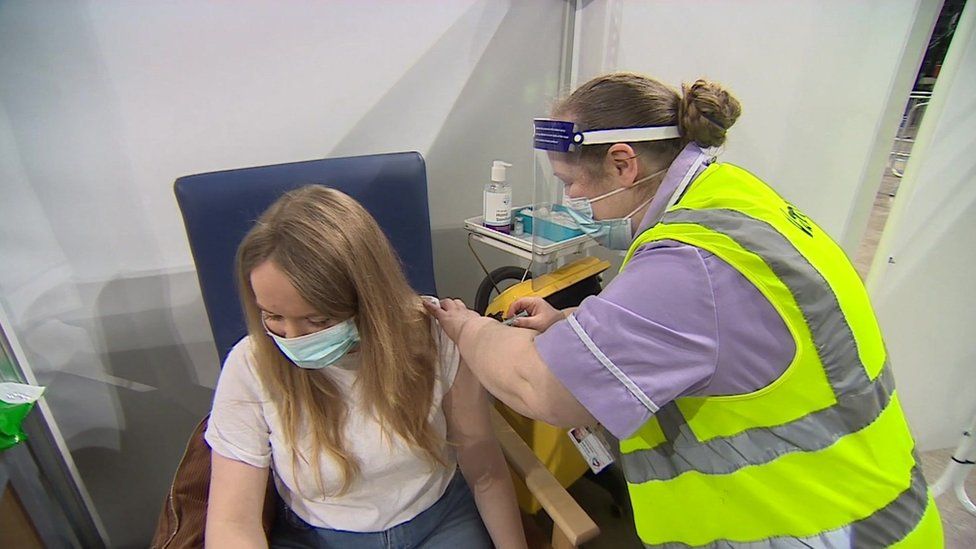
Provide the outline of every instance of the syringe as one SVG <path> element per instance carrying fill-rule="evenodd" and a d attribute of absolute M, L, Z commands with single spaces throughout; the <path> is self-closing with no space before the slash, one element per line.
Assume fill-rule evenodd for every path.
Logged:
<path fill-rule="evenodd" d="M 511 326 L 515 323 L 518 318 L 529 316 L 528 311 L 522 310 L 512 317 L 509 318 L 502 321 L 502 325 Z"/>

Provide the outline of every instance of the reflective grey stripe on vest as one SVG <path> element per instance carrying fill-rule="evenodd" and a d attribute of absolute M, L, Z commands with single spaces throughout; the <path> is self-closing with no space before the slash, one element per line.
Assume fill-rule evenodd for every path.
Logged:
<path fill-rule="evenodd" d="M 709 210 L 679 210 L 666 214 L 662 220 L 662 224 L 693 223 L 730 237 L 746 250 L 759 256 L 792 293 L 810 329 L 814 343 L 834 392 L 838 397 L 848 392 L 863 392 L 870 381 L 860 362 L 853 333 L 842 312 L 836 296 L 825 279 L 794 246 L 789 240 L 769 224 L 733 210 L 713 209 Z"/>
<path fill-rule="evenodd" d="M 689 471 L 697 471 L 708 474 L 728 474 L 748 465 L 764 464 L 788 453 L 822 450 L 846 435 L 868 426 L 888 404 L 894 385 L 893 377 L 888 365 L 864 393 L 848 393 L 840 397 L 834 406 L 815 412 L 787 424 L 766 428 L 754 428 L 729 437 L 719 437 L 700 443 L 683 418 L 673 402 L 658 410 L 656 416 L 667 441 L 652 449 L 636 451 L 619 456 L 627 481 L 634 484 L 655 480 L 667 480 Z"/>
<path fill-rule="evenodd" d="M 732 549 L 773 549 L 823 547 L 852 549 L 886 547 L 903 539 L 915 529 L 927 507 L 928 501 L 927 487 L 919 467 L 915 466 L 912 471 L 910 486 L 890 503 L 870 516 L 841 528 L 802 538 L 790 537 L 774 537 L 752 542 L 740 542 L 729 540 L 718 540 L 698 547 L 676 542 L 661 544 L 644 544 L 649 548 L 684 549 L 694 547 Z"/>
<path fill-rule="evenodd" d="M 628 482 L 637 484 L 653 480 L 667 480 L 690 470 L 710 474 L 728 474 L 748 465 L 764 464 L 791 452 L 820 450 L 870 424 L 888 404 L 894 384 L 888 365 L 873 382 L 861 364 L 853 334 L 841 310 L 836 296 L 824 278 L 793 245 L 789 240 L 769 224 L 733 210 L 712 209 L 708 210 L 677 210 L 664 216 L 662 224 L 693 223 L 729 237 L 745 249 L 758 255 L 790 290 L 811 332 L 813 342 L 837 401 L 835 405 L 779 426 L 751 428 L 732 436 L 718 437 L 702 442 L 697 439 L 673 402 L 661 408 L 655 415 L 667 440 L 654 448 L 621 455 L 621 463 Z"/>

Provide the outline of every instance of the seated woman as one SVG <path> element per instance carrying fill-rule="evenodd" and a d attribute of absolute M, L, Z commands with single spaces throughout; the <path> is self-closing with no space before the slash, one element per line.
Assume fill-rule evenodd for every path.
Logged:
<path fill-rule="evenodd" d="M 265 212 L 239 246 L 237 261 L 238 283 L 250 333 L 231 350 L 220 375 L 206 439 L 214 451 L 205 544 L 210 547 L 388 547 L 524 547 L 525 540 L 507 466 L 492 430 L 486 393 L 461 360 L 456 347 L 429 316 L 407 282 L 393 250 L 375 221 L 360 204 L 337 190 L 310 185 L 285 195 Z M 269 470 L 284 502 L 268 541 L 260 519 Z"/>

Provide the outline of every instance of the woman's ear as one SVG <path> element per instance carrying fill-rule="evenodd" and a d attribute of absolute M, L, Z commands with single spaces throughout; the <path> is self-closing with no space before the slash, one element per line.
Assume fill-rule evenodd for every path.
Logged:
<path fill-rule="evenodd" d="M 619 187 L 627 187 L 632 186 L 638 177 L 639 165 L 636 153 L 632 147 L 625 143 L 616 143 L 611 146 L 607 153 L 606 159 L 611 176 L 616 179 Z"/>

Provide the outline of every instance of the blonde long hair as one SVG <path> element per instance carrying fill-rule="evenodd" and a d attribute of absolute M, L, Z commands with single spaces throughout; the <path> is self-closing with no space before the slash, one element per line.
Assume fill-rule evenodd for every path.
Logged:
<path fill-rule="evenodd" d="M 324 490 L 317 463 L 324 454 L 336 460 L 342 472 L 337 495 L 343 494 L 360 472 L 359 464 L 349 450 L 343 433 L 349 412 L 346 397 L 323 371 L 298 368 L 283 355 L 265 330 L 250 279 L 252 270 L 270 260 L 286 275 L 302 298 L 324 317 L 339 319 L 354 317 L 361 339 L 358 383 L 366 410 L 373 414 L 387 436 L 398 435 L 433 464 L 444 464 L 442 439 L 428 421 L 432 403 L 437 355 L 428 317 L 417 296 L 407 282 L 396 254 L 372 216 L 357 202 L 338 190 L 312 185 L 285 194 L 264 213 L 242 241 L 237 254 L 237 273 L 239 288 L 260 379 L 277 406 L 295 464 L 300 459 L 311 464 L 320 488 Z M 297 443 L 301 428 L 311 430 L 313 455 L 301 455 Z"/>

